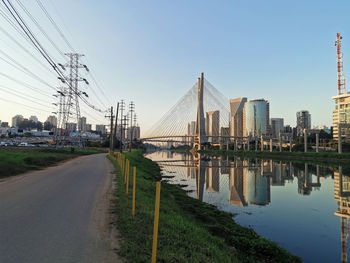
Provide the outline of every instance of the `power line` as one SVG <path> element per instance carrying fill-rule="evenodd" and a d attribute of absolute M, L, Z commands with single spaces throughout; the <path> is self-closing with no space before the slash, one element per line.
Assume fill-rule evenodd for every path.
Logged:
<path fill-rule="evenodd" d="M 63 33 L 52 18 L 43 5 L 39 0 L 36 0 L 37 3 L 42 10 L 60 35 L 66 43 L 70 48 L 70 49 L 74 50 L 72 46 L 64 35 Z M 106 106 L 100 99 L 92 88 L 91 89 L 98 100 L 101 104 L 101 106 L 106 107 Z M 37 23 L 35 19 L 31 15 L 27 13 L 33 19 L 34 19 L 35 24 L 40 28 L 41 28 Z M 92 78 L 97 87 L 97 82 L 93 76 L 91 75 Z M 48 38 L 48 37 L 45 32 L 46 31 L 41 30 L 46 37 Z M 103 94 L 104 96 L 102 89 L 100 89 Z M 15 1 L 19 2 L 21 1 L 17 0 Z M 21 4 L 23 8 L 24 8 L 22 4 Z M 24 9 L 25 11 L 27 10 L 25 9 Z M 51 41 L 50 41 L 51 43 L 53 42 Z M 60 50 L 59 52 L 61 52 Z"/>
<path fill-rule="evenodd" d="M 51 94 L 45 92 L 29 84 L 14 78 L 4 73 L 0 72 L 0 76 L 1 75 L 17 83 L 34 91 L 40 93 L 40 94 L 48 97 L 51 98 Z"/>
<path fill-rule="evenodd" d="M 52 74 L 56 76 L 47 66 L 38 59 L 33 54 L 14 38 L 5 30 L 0 26 L 0 31 L 1 31 L 17 45 L 21 48 L 30 56 L 45 69 Z M 6 43 L 8 46 L 14 50 L 13 46 Z"/>
<path fill-rule="evenodd" d="M 1 100 L 2 100 L 6 102 L 17 104 L 28 108 L 36 110 L 40 112 L 41 112 L 45 111 L 43 112 L 53 113 L 50 111 L 48 111 L 34 107 L 30 106 L 20 103 L 19 103 L 15 101 L 10 100 L 2 98 L 1 96 L 0 99 Z"/>
<path fill-rule="evenodd" d="M 56 90 L 53 86 L 47 83 L 47 82 L 37 75 L 22 65 L 14 59 L 1 50 L 0 49 L 0 53 L 7 57 L 7 58 L 13 62 L 13 63 L 10 62 L 5 59 L 1 57 L 0 58 L 2 60 L 13 67 L 26 74 L 40 82 L 46 85 L 52 89 Z M 15 63 L 15 65 L 13 64 L 14 63 Z"/>
<path fill-rule="evenodd" d="M 95 78 L 92 72 L 90 71 L 89 70 L 89 74 L 91 78 L 96 86 L 100 91 L 108 103 L 112 105 L 114 103 L 111 103 L 111 102 L 108 97 L 107 97 L 103 91 L 103 90 L 98 83 Z"/>
<path fill-rule="evenodd" d="M 36 0 L 36 1 L 39 6 L 51 23 L 55 28 L 64 41 L 70 49 L 74 52 L 75 52 L 74 48 L 72 46 L 69 42 L 68 40 L 60 29 L 56 23 L 50 15 L 44 6 L 40 1 L 41 0 Z"/>
<path fill-rule="evenodd" d="M 43 4 L 40 0 L 36 0 L 39 6 L 43 11 L 52 24 L 65 42 L 66 42 L 67 46 L 73 51 L 74 51 L 74 49 L 57 24 L 49 13 L 45 8 Z M 103 96 L 110 105 L 113 104 L 110 100 L 105 94 L 103 90 L 98 83 L 91 70 L 88 72 L 93 82 L 99 90 Z M 52 0 L 51 3 L 59 17 L 60 17 L 62 21 L 68 32 L 69 32 L 69 29 L 65 26 L 64 21 L 60 14 L 56 8 Z M 101 101 L 97 94 L 95 93 L 94 89 L 90 86 L 94 94 L 102 105 L 103 106 L 106 108 L 107 108 L 105 104 L 103 103 L 101 103 Z"/>
<path fill-rule="evenodd" d="M 56 72 L 56 67 L 57 67 L 55 63 L 50 57 L 47 53 L 46 51 L 41 45 L 22 18 L 16 9 L 9 0 L 7 0 L 8 4 L 12 7 L 10 8 L 5 2 L 5 0 L 1 0 L 5 5 L 7 9 L 20 27 L 22 29 L 34 46 L 42 55 L 53 68 Z M 10 10 L 12 9 L 13 11 Z"/>
<path fill-rule="evenodd" d="M 25 94 L 21 94 L 21 93 L 14 91 L 7 87 L 2 85 L 0 85 L 0 90 L 1 90 L 10 94 L 20 97 L 24 99 L 32 102 L 36 104 L 39 104 L 45 107 L 47 107 L 48 106 L 41 103 L 42 101 L 39 99 L 35 97 Z M 39 100 L 40 102 L 35 101 L 28 99 L 28 97 L 33 99 L 35 100 Z M 26 96 L 24 97 L 23 95 L 24 95 Z"/>
<path fill-rule="evenodd" d="M 29 39 L 26 36 L 16 24 L 9 18 L 8 14 L 7 14 L 1 9 L 4 7 L 0 6 L 1 7 L 0 10 L 0 15 L 12 26 L 14 30 L 18 32 L 28 43 L 30 43 Z M 6 9 L 3 9 L 8 12 L 10 12 Z"/>
<path fill-rule="evenodd" d="M 45 37 L 51 44 L 61 56 L 62 56 L 65 60 L 66 58 L 63 53 L 58 47 L 55 43 L 48 35 L 40 25 L 37 21 L 30 13 L 23 4 L 20 0 L 16 0 L 16 1 L 22 9 L 33 22 L 38 28 Z"/>
<path fill-rule="evenodd" d="M 71 83 L 67 83 L 66 78 L 62 72 L 57 66 L 56 64 L 46 51 L 32 32 L 27 25 L 24 20 L 16 9 L 9 0 L 7 0 L 8 6 L 5 1 L 6 0 L 2 0 L 2 1 L 13 18 L 14 18 L 16 22 L 21 28 L 34 46 L 44 58 L 51 66 L 56 72 L 59 76 L 58 78 L 69 86 L 70 90 L 76 95 L 87 105 L 91 108 L 97 111 L 104 112 L 93 105 L 89 102 L 88 102 L 86 98 L 82 97 L 80 93 L 79 95 L 70 84 Z"/>

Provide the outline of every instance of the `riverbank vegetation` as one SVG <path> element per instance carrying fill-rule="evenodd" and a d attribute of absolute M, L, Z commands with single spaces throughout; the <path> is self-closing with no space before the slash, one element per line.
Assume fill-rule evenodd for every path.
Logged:
<path fill-rule="evenodd" d="M 345 153 L 339 154 L 335 152 L 318 152 L 320 153 L 312 152 L 290 152 L 284 151 L 280 152 L 276 151 L 272 152 L 266 151 L 245 151 L 223 150 L 201 150 L 200 153 L 211 155 L 223 155 L 249 157 L 254 157 L 270 159 L 291 160 L 299 160 L 306 161 L 327 163 L 332 164 L 330 163 L 338 164 L 340 163 L 345 165 L 349 163 L 350 159 L 350 153 Z"/>
<path fill-rule="evenodd" d="M 63 149 L 42 148 L 22 147 L 24 148 L 12 147 L 7 147 L 0 150 L 0 178 L 16 175 L 31 170 L 35 170 L 40 169 L 77 156 L 82 155 L 92 154 L 102 152 L 105 150 L 94 149 L 62 148 Z"/>
<path fill-rule="evenodd" d="M 230 214 L 219 210 L 215 207 L 188 196 L 185 191 L 178 186 L 162 183 L 161 188 L 157 262 L 301 262 L 301 259 L 291 254 L 276 244 L 258 235 L 252 229 L 243 227 L 235 223 Z M 151 256 L 155 198 L 155 181 L 161 179 L 161 170 L 157 164 L 148 159 L 144 158 L 140 150 L 125 154 L 131 166 L 137 166 L 136 193 L 136 213 L 134 219 L 131 214 L 132 202 L 132 187 L 130 186 L 129 195 L 125 195 L 125 187 L 119 166 L 114 158 L 109 157 L 116 167 L 117 188 L 116 193 L 116 205 L 114 211 L 118 217 L 115 225 L 119 230 L 122 240 L 119 253 L 129 262 L 150 262 Z"/>

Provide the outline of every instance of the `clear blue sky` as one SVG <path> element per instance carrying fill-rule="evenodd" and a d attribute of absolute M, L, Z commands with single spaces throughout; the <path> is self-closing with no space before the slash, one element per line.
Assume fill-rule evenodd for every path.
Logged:
<path fill-rule="evenodd" d="M 78 51 L 85 54 L 89 65 L 107 96 L 114 102 L 121 99 L 134 100 L 142 129 L 146 130 L 166 112 L 183 95 L 190 89 L 201 72 L 205 72 L 207 79 L 228 98 L 245 97 L 249 99 L 264 98 L 270 101 L 271 117 L 284 117 L 287 124 L 295 125 L 296 119 L 295 115 L 298 110 L 309 110 L 312 115 L 312 125 L 331 124 L 331 114 L 335 104 L 330 97 L 336 95 L 336 51 L 334 45 L 336 32 L 341 32 L 343 39 L 344 64 L 345 76 L 349 76 L 350 68 L 350 30 L 349 1 L 297 1 L 265 0 L 240 1 L 158 0 L 123 0 L 96 1 L 88 0 L 47 0 L 43 3 Z M 22 1 L 38 20 L 42 20 L 42 26 L 50 35 L 55 33 L 43 16 L 34 0 Z M 0 119 L 6 120 L 17 113 L 28 115 L 26 109 L 9 112 L 10 108 L 2 101 Z M 100 114 L 89 122 L 106 122 Z M 62 49 L 66 48 L 57 35 L 53 37 Z M 52 2 L 61 15 L 63 21 L 53 7 Z"/>

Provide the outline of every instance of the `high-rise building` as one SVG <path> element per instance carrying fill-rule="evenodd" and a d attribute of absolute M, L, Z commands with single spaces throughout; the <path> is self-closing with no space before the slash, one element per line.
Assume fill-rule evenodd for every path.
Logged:
<path fill-rule="evenodd" d="M 187 135 L 193 135 L 195 134 L 196 122 L 194 121 L 192 121 L 188 123 L 187 130 Z M 192 136 L 191 138 L 189 138 L 187 139 L 188 143 L 193 143 L 194 139 Z"/>
<path fill-rule="evenodd" d="M 247 101 L 247 98 L 243 97 L 243 98 L 230 99 L 230 136 L 236 136 L 240 137 L 244 136 L 245 119 L 244 118 L 244 106 Z"/>
<path fill-rule="evenodd" d="M 1 122 L 1 127 L 9 127 L 8 122 Z"/>
<path fill-rule="evenodd" d="M 271 134 L 273 138 L 278 138 L 279 134 L 284 131 L 284 119 L 282 118 L 271 118 L 270 121 L 270 128 Z"/>
<path fill-rule="evenodd" d="M 77 129 L 77 124 L 75 123 L 66 123 L 66 129 L 70 131 L 76 131 Z"/>
<path fill-rule="evenodd" d="M 228 127 L 221 127 L 220 135 L 223 136 L 230 136 L 230 128 Z M 225 143 L 229 142 L 229 138 L 228 137 L 226 138 L 227 137 L 222 137 L 221 140 L 222 143 L 227 144 Z"/>
<path fill-rule="evenodd" d="M 306 110 L 301 110 L 303 111 L 299 111 L 296 113 L 297 121 L 297 136 L 302 136 L 303 134 L 304 129 L 311 129 L 311 114 Z"/>
<path fill-rule="evenodd" d="M 78 129 L 83 132 L 86 132 L 86 117 L 80 117 L 79 120 L 78 125 Z"/>
<path fill-rule="evenodd" d="M 57 127 L 57 117 L 53 115 L 50 116 L 49 115 L 46 121 L 47 122 L 52 123 L 50 124 L 56 127 Z"/>
<path fill-rule="evenodd" d="M 220 143 L 219 142 L 219 137 L 211 137 L 214 136 L 219 136 L 220 130 L 220 112 L 218 111 L 211 111 L 206 113 L 206 117 L 208 134 L 207 134 L 209 141 L 211 138 L 211 142 L 214 144 Z"/>
<path fill-rule="evenodd" d="M 23 116 L 21 115 L 17 115 L 13 117 L 12 120 L 12 127 L 18 127 L 19 124 L 22 120 L 23 122 Z"/>
<path fill-rule="evenodd" d="M 270 105 L 269 101 L 266 101 L 266 135 L 270 135 L 271 137 L 271 133 L 270 118 Z"/>
<path fill-rule="evenodd" d="M 31 115 L 33 116 L 30 116 L 29 120 L 35 123 L 39 122 L 38 121 L 38 120 L 37 116 Z"/>
<path fill-rule="evenodd" d="M 127 139 L 130 140 L 138 140 L 140 137 L 140 127 L 138 126 L 131 126 L 133 127 L 129 127 L 127 131 Z"/>
<path fill-rule="evenodd" d="M 92 130 L 92 125 L 90 124 L 86 124 L 86 130 L 87 132 L 91 132 Z"/>
<path fill-rule="evenodd" d="M 107 134 L 106 133 L 106 125 L 96 125 L 96 132 L 98 132 L 102 134 L 103 135 Z"/>
<path fill-rule="evenodd" d="M 335 100 L 335 108 L 333 111 L 333 137 L 334 139 L 338 139 L 338 124 L 341 123 L 350 123 L 350 93 L 347 93 L 343 94 L 332 97 L 333 100 Z M 344 137 L 348 139 L 350 138 L 350 130 L 349 128 L 346 128 L 342 129 L 342 137 Z"/>
<path fill-rule="evenodd" d="M 196 122 L 194 121 L 190 121 L 192 122 L 188 123 L 188 129 L 187 134 L 190 135 L 194 135 L 195 133 Z"/>
<path fill-rule="evenodd" d="M 293 133 L 293 128 L 289 125 L 285 125 L 283 131 L 283 132 L 288 133 Z"/>
<path fill-rule="evenodd" d="M 269 130 L 269 102 L 263 99 L 258 99 L 256 100 L 252 100 L 246 103 L 244 109 L 245 127 L 246 131 L 245 136 L 259 137 L 259 136 L 267 134 Z"/>

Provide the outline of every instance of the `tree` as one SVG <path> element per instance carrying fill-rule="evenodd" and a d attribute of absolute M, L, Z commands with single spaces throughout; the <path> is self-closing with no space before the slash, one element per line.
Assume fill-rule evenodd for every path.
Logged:
<path fill-rule="evenodd" d="M 31 120 L 24 120 L 20 122 L 19 121 L 18 128 L 20 129 L 27 130 L 38 129 L 36 130 L 40 131 L 42 130 L 42 126 L 43 126 L 41 122 L 34 122 Z"/>
<path fill-rule="evenodd" d="M 45 122 L 44 125 L 44 130 L 49 130 L 49 131 L 53 129 L 55 126 L 49 122 Z"/>

